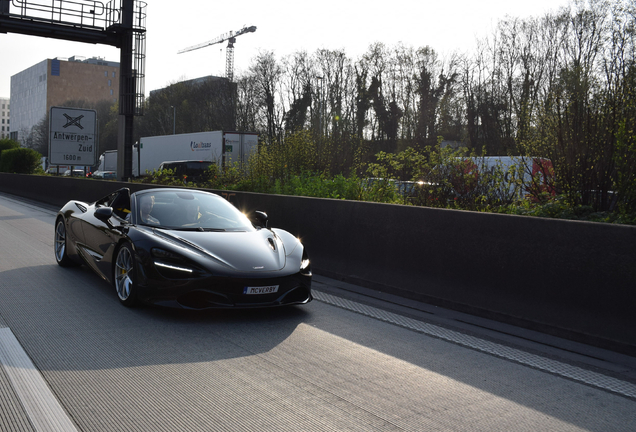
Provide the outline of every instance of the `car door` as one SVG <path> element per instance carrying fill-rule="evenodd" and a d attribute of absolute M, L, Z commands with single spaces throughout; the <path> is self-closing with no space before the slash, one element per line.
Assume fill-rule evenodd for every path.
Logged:
<path fill-rule="evenodd" d="M 123 234 L 121 228 L 124 223 L 126 211 L 130 211 L 130 193 L 128 189 L 122 189 L 109 200 L 102 202 L 98 202 L 91 212 L 87 212 L 84 218 L 84 227 L 83 229 L 86 252 L 90 257 L 90 264 L 92 268 L 109 281 L 112 276 L 112 269 L 113 255 L 116 247 Z M 95 210 L 99 207 L 113 207 L 113 215 L 106 223 L 95 216 Z"/>
<path fill-rule="evenodd" d="M 83 224 L 83 219 L 89 207 L 79 202 L 75 202 L 75 208 L 66 214 L 67 244 L 69 244 L 69 253 L 75 255 L 77 246 L 84 243 Z"/>

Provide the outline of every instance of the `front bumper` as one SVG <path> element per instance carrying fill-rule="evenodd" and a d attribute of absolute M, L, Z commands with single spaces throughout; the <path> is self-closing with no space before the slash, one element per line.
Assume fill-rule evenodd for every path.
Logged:
<path fill-rule="evenodd" d="M 170 307 L 188 309 L 247 308 L 280 306 L 309 303 L 313 298 L 311 292 L 311 276 L 296 273 L 288 276 L 268 277 L 209 277 L 186 280 L 167 280 L 157 281 L 147 280 L 146 286 L 139 286 L 139 299 L 147 303 Z M 245 294 L 245 287 L 268 287 L 279 286 L 275 293 L 260 294 Z"/>

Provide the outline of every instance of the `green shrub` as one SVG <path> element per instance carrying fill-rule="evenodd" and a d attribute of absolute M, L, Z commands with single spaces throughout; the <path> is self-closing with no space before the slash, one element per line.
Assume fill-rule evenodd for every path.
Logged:
<path fill-rule="evenodd" d="M 4 172 L 28 174 L 34 173 L 40 162 L 41 157 L 40 153 L 32 149 L 24 148 L 12 148 L 3 151 L 0 155 L 0 172 Z"/>
<path fill-rule="evenodd" d="M 148 170 L 146 170 L 146 175 L 141 178 L 140 181 L 142 183 L 146 183 L 162 185 L 178 186 L 182 186 L 186 183 L 186 179 L 175 176 L 174 170 L 170 169 L 166 169 L 162 170 L 154 170 L 151 172 Z"/>
<path fill-rule="evenodd" d="M 10 138 L 3 138 L 5 139 L 0 139 L 0 156 L 4 150 L 15 149 L 20 147 L 20 145 L 17 141 L 9 139 Z"/>
<path fill-rule="evenodd" d="M 361 200 L 361 188 L 360 181 L 354 176 L 346 177 L 340 174 L 332 177 L 325 173 L 317 173 L 303 172 L 298 175 L 291 176 L 286 182 L 276 181 L 273 187 L 272 193 L 290 195 L 338 199 Z"/>

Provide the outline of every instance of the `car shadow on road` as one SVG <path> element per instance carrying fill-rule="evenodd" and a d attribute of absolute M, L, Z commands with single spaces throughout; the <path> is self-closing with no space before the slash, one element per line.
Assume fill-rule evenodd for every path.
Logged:
<path fill-rule="evenodd" d="M 312 314 L 306 307 L 291 306 L 244 310 L 178 310 L 154 306 L 124 307 L 118 300 L 114 288 L 85 267 L 62 268 L 54 264 L 23 268 L 0 273 L 0 314 L 39 368 L 51 370 L 87 370 L 143 366 L 155 364 L 182 363 L 219 360 L 253 355 L 270 350 L 286 338 Z"/>

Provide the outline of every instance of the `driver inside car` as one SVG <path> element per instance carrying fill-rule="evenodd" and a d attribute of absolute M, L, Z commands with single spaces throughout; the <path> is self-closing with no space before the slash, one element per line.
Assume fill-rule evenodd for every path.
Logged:
<path fill-rule="evenodd" d="M 197 202 L 188 202 L 185 207 L 185 221 L 184 225 L 186 226 L 190 225 L 195 224 L 201 221 L 202 215 L 199 210 L 200 208 Z"/>
<path fill-rule="evenodd" d="M 160 221 L 150 215 L 151 212 L 154 206 L 155 197 L 152 195 L 142 195 L 139 200 L 140 212 L 139 211 L 140 218 L 143 223 L 160 225 Z"/>

